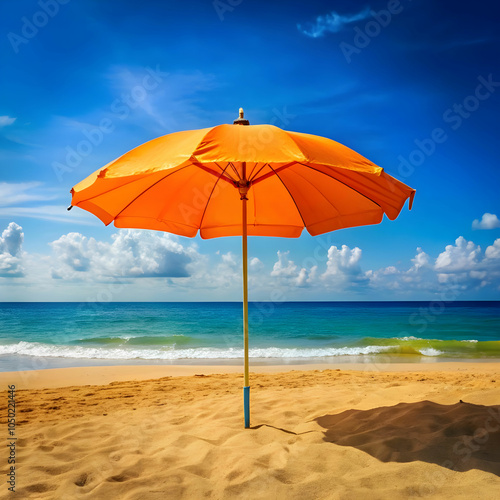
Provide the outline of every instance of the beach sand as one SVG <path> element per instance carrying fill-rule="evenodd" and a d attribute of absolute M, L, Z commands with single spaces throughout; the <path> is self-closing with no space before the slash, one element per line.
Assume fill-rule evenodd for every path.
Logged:
<path fill-rule="evenodd" d="M 256 367 L 251 375 L 252 429 L 243 429 L 241 368 L 232 366 L 150 366 L 77 368 L 0 374 L 1 387 L 16 384 L 16 446 L 15 493 L 8 491 L 7 479 L 9 446 L 4 446 L 0 458 L 2 480 L 0 498 L 45 499 L 235 499 L 379 499 L 436 498 L 497 500 L 500 490 L 500 363 L 463 363 L 300 366 Z M 7 442 L 7 390 L 0 397 L 1 430 Z"/>

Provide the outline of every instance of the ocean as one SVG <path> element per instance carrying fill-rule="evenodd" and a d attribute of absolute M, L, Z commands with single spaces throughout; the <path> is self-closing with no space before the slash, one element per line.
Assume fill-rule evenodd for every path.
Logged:
<path fill-rule="evenodd" d="M 75 366 L 119 364 L 241 364 L 243 357 L 242 326 L 242 303 L 204 303 L 0 303 L 0 371 L 10 371 Z M 414 362 L 433 362 L 447 360 L 500 360 L 500 302 L 446 302 L 317 302 L 249 303 L 250 364 L 276 364 L 362 362 L 388 362 L 396 360 Z"/>

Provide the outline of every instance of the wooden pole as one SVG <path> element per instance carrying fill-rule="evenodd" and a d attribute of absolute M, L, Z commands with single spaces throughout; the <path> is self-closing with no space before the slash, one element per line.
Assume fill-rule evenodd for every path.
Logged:
<path fill-rule="evenodd" d="M 246 180 L 246 164 L 243 162 L 243 180 L 240 185 L 240 196 L 242 203 L 242 245 L 243 263 L 242 267 L 243 271 L 243 322 L 244 344 L 244 420 L 245 428 L 250 428 L 250 395 L 249 372 L 249 359 L 248 336 L 248 267 L 247 244 L 247 194 L 249 186 Z"/>

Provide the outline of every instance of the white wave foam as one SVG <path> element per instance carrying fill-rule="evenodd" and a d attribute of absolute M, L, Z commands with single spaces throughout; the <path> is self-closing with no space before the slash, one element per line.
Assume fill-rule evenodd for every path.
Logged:
<path fill-rule="evenodd" d="M 412 336 L 406 336 L 404 337 L 400 337 L 402 338 L 397 337 L 394 339 L 399 340 L 405 341 L 420 340 L 424 340 L 424 339 Z"/>
<path fill-rule="evenodd" d="M 473 339 L 471 340 L 463 340 L 460 342 L 474 343 L 478 343 L 478 340 Z"/>
<path fill-rule="evenodd" d="M 225 349 L 209 348 L 199 348 L 177 349 L 173 347 L 166 347 L 159 349 L 104 347 L 100 348 L 76 346 L 65 346 L 23 342 L 14 344 L 0 346 L 0 355 L 23 355 L 41 357 L 52 357 L 86 359 L 144 359 L 148 360 L 205 359 L 234 359 L 243 358 L 243 349 L 229 348 Z M 348 347 L 315 349 L 281 348 L 274 347 L 250 349 L 249 354 L 250 358 L 302 358 L 356 355 L 368 355 L 381 353 L 395 348 L 390 346 L 368 346 L 364 347 Z"/>
<path fill-rule="evenodd" d="M 444 354 L 444 352 L 433 348 L 423 348 L 418 351 L 423 355 L 432 357 L 437 356 Z"/>

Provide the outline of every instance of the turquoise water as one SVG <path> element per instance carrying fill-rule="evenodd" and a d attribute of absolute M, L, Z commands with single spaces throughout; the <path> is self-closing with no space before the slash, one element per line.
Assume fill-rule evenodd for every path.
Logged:
<path fill-rule="evenodd" d="M 241 303 L 0 303 L 0 371 L 93 364 L 176 363 L 239 363 L 243 357 Z M 415 361 L 450 359 L 500 359 L 500 302 L 319 302 L 296 303 L 250 303 L 249 308 L 250 336 L 250 356 L 253 360 L 274 363 L 383 360 L 389 355 L 404 355 L 405 359 Z"/>

